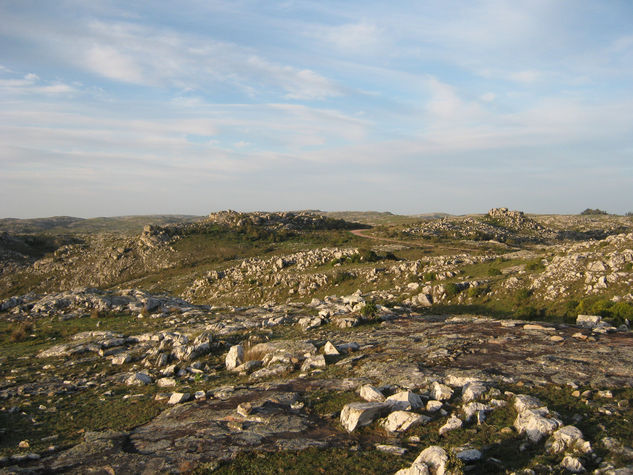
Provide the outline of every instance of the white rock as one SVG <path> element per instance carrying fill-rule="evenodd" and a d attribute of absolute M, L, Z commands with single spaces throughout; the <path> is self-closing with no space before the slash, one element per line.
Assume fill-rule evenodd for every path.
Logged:
<path fill-rule="evenodd" d="M 326 363 L 324 355 L 316 355 L 314 356 L 310 356 L 305 359 L 301 367 L 301 371 L 306 371 L 310 370 L 314 368 L 326 368 Z"/>
<path fill-rule="evenodd" d="M 112 365 L 121 365 L 126 364 L 132 361 L 132 359 L 131 355 L 123 353 L 113 357 L 111 361 Z"/>
<path fill-rule="evenodd" d="M 423 424 L 430 421 L 430 417 L 406 411 L 394 411 L 385 419 L 382 425 L 388 432 L 404 432 L 413 426 Z"/>
<path fill-rule="evenodd" d="M 333 356 L 337 356 L 341 354 L 338 350 L 335 345 L 334 345 L 329 341 L 324 345 L 323 350 L 324 354 L 326 355 Z"/>
<path fill-rule="evenodd" d="M 429 400 L 426 405 L 426 411 L 431 412 L 435 412 L 443 408 L 443 403 L 440 401 L 436 400 Z"/>
<path fill-rule="evenodd" d="M 532 409 L 544 406 L 543 402 L 537 398 L 529 395 L 520 394 L 515 396 L 514 402 L 514 406 L 516 410 L 520 413 L 526 409 Z"/>
<path fill-rule="evenodd" d="M 176 385 L 176 380 L 172 378 L 165 377 L 157 380 L 157 383 L 156 381 L 158 387 L 172 387 Z"/>
<path fill-rule="evenodd" d="M 582 327 L 591 329 L 596 327 L 602 322 L 602 317 L 597 315 L 578 315 L 577 317 L 576 324 Z"/>
<path fill-rule="evenodd" d="M 390 410 L 391 406 L 387 403 L 381 402 L 368 402 L 364 403 L 350 403 L 345 405 L 342 410 L 340 416 L 341 425 L 350 433 L 358 427 L 368 425 L 370 424 L 384 413 Z"/>
<path fill-rule="evenodd" d="M 553 453 L 558 453 L 563 452 L 569 449 L 574 449 L 583 453 L 588 453 L 592 451 L 590 442 L 584 440 L 582 432 L 574 426 L 568 425 L 570 426 L 564 426 L 554 432 L 545 445 L 546 449 Z"/>
<path fill-rule="evenodd" d="M 173 392 L 168 400 L 168 404 L 174 405 L 188 401 L 190 399 L 190 395 L 189 393 L 185 393 Z"/>
<path fill-rule="evenodd" d="M 402 469 L 397 471 L 395 475 L 430 475 L 430 473 L 427 465 L 423 463 L 413 463 L 410 467 Z"/>
<path fill-rule="evenodd" d="M 387 398 L 386 402 L 392 405 L 394 409 L 401 410 L 418 409 L 424 406 L 420 396 L 410 391 L 401 391 Z"/>
<path fill-rule="evenodd" d="M 431 398 L 440 401 L 449 400 L 453 394 L 453 390 L 448 386 L 441 384 L 437 382 L 433 382 L 431 386 L 430 394 Z"/>
<path fill-rule="evenodd" d="M 550 415 L 547 407 L 540 407 L 542 408 L 526 409 L 519 413 L 513 425 L 520 434 L 525 433 L 531 442 L 537 442 L 545 436 L 550 434 L 563 425 L 560 420 Z"/>
<path fill-rule="evenodd" d="M 126 383 L 128 385 L 143 385 L 152 383 L 152 379 L 147 373 L 137 372 L 127 378 Z"/>
<path fill-rule="evenodd" d="M 381 402 L 385 401 L 385 397 L 380 390 L 372 386 L 367 384 L 362 386 L 359 391 L 360 397 L 366 401 L 371 402 Z"/>
<path fill-rule="evenodd" d="M 455 430 L 461 428 L 463 424 L 462 420 L 457 417 L 453 416 L 451 416 L 447 421 L 439 430 L 439 435 L 443 435 L 448 432 L 452 430 Z"/>
<path fill-rule="evenodd" d="M 472 462 L 480 460 L 482 458 L 482 454 L 479 450 L 475 449 L 464 449 L 456 452 L 456 457 L 461 460 L 465 462 Z"/>
<path fill-rule="evenodd" d="M 573 473 L 580 473 L 585 471 L 584 467 L 578 458 L 572 456 L 566 455 L 563 459 L 560 465 L 565 469 Z"/>
<path fill-rule="evenodd" d="M 445 450 L 438 446 L 430 446 L 421 452 L 415 460 L 414 463 L 423 463 L 427 465 L 433 475 L 444 475 L 446 472 L 446 466 L 448 462 L 448 456 Z"/>
<path fill-rule="evenodd" d="M 462 401 L 467 402 L 472 401 L 478 399 L 481 395 L 485 393 L 486 389 L 485 385 L 481 382 L 473 381 L 465 384 L 462 388 Z"/>
<path fill-rule="evenodd" d="M 225 364 L 228 371 L 233 370 L 244 362 L 243 357 L 244 359 L 244 350 L 242 345 L 236 345 L 231 347 L 225 359 Z"/>
<path fill-rule="evenodd" d="M 470 402 L 470 403 L 463 405 L 462 409 L 464 413 L 466 421 L 471 421 L 472 417 L 480 413 L 485 413 L 491 411 L 492 407 L 488 405 L 478 402 Z"/>

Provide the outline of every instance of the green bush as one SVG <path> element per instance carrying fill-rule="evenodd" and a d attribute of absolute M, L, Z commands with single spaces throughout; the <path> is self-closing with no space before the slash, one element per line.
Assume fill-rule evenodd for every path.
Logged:
<path fill-rule="evenodd" d="M 521 288 L 516 292 L 515 297 L 518 302 L 523 302 L 529 299 L 533 294 L 533 290 L 526 288 Z"/>
<path fill-rule="evenodd" d="M 526 270 L 533 271 L 541 271 L 545 269 L 545 266 L 540 259 L 536 259 L 526 263 L 525 268 Z"/>
<path fill-rule="evenodd" d="M 461 289 L 460 288 L 457 284 L 453 283 L 448 283 L 444 285 L 445 292 L 447 297 L 451 298 L 455 296 L 459 293 Z"/>
<path fill-rule="evenodd" d="M 624 267 L 624 270 L 628 272 L 631 272 L 629 271 L 633 270 L 633 263 L 629 262 L 627 262 Z"/>
<path fill-rule="evenodd" d="M 438 275 L 434 272 L 427 272 L 423 274 L 423 279 L 426 281 L 432 281 L 436 280 L 437 276 Z"/>
<path fill-rule="evenodd" d="M 586 209 L 579 214 L 584 215 L 606 215 L 609 213 L 608 212 L 598 209 L 592 209 L 588 208 Z"/>
<path fill-rule="evenodd" d="M 373 317 L 377 314 L 378 309 L 377 305 L 373 302 L 369 301 L 365 303 L 364 308 L 363 306 L 361 310 L 361 314 L 365 317 Z"/>
<path fill-rule="evenodd" d="M 542 316 L 542 312 L 537 309 L 536 307 L 532 306 L 522 306 L 516 310 L 515 315 L 518 319 L 531 320 Z"/>
<path fill-rule="evenodd" d="M 489 268 L 487 273 L 488 273 L 489 276 L 497 276 L 502 275 L 502 272 L 498 268 L 492 267 L 490 268 Z"/>
<path fill-rule="evenodd" d="M 468 292 L 467 290 L 467 295 L 472 298 L 477 298 L 488 293 L 491 289 L 487 286 L 480 286 L 476 287 L 469 287 Z"/>
<path fill-rule="evenodd" d="M 354 278 L 354 277 L 351 273 L 344 271 L 339 271 L 334 274 L 332 282 L 334 284 L 339 284 L 348 280 L 350 280 Z"/>
<path fill-rule="evenodd" d="M 614 302 L 607 299 L 603 298 L 598 300 L 584 299 L 576 306 L 576 314 L 588 314 L 599 315 L 617 325 L 624 324 L 626 320 L 633 321 L 633 304 L 629 302 Z"/>

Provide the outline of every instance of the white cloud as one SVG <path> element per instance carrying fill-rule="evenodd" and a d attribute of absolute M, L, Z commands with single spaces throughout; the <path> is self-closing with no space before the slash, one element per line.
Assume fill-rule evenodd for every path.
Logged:
<path fill-rule="evenodd" d="M 364 54 L 371 53 L 378 49 L 382 49 L 387 47 L 387 37 L 382 29 L 378 27 L 373 23 L 363 21 L 361 22 L 351 23 L 335 26 L 322 26 L 310 29 L 306 34 L 316 37 L 325 42 L 346 53 Z"/>
<path fill-rule="evenodd" d="M 512 80 L 518 82 L 528 84 L 534 83 L 538 81 L 542 78 L 543 74 L 539 71 L 533 70 L 525 70 L 521 71 L 510 73 L 508 77 Z"/>

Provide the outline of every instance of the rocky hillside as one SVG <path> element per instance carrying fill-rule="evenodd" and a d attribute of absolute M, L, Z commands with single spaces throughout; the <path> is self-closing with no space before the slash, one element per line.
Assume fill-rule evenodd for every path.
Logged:
<path fill-rule="evenodd" d="M 495 208 L 486 215 L 405 222 L 359 231 L 359 226 L 310 213 L 217 213 L 199 222 L 147 226 L 138 234 L 94 233 L 51 238 L 36 234 L 2 234 L 0 321 L 0 471 L 8 473 L 106 472 L 191 473 L 400 473 L 628 473 L 633 470 L 633 436 L 627 421 L 633 419 L 633 333 L 633 230 L 630 218 L 607 216 L 534 216 Z"/>

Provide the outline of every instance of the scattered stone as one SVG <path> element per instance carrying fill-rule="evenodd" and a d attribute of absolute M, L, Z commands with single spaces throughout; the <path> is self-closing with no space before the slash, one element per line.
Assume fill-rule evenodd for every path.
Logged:
<path fill-rule="evenodd" d="M 407 451 L 407 449 L 405 448 L 393 445 L 377 444 L 375 445 L 376 449 L 382 452 L 400 456 L 404 455 Z"/>
<path fill-rule="evenodd" d="M 173 405 L 183 403 L 189 400 L 191 396 L 189 393 L 185 393 L 173 392 L 168 400 L 168 404 Z"/>
<path fill-rule="evenodd" d="M 408 410 L 412 409 L 415 410 L 424 407 L 424 405 L 419 395 L 416 394 L 410 391 L 402 391 L 386 398 L 386 402 L 390 404 L 394 409 L 403 410 Z"/>
<path fill-rule="evenodd" d="M 449 457 L 444 449 L 438 446 L 430 446 L 421 452 L 415 460 L 413 464 L 420 463 L 425 464 L 433 475 L 445 475 Z"/>
<path fill-rule="evenodd" d="M 388 432 L 403 432 L 416 425 L 420 425 L 428 422 L 432 419 L 426 416 L 406 411 L 394 411 L 385 419 L 382 425 Z"/>
<path fill-rule="evenodd" d="M 487 388 L 483 383 L 476 381 L 465 383 L 465 385 L 462 388 L 462 401 L 467 402 L 472 401 L 477 399 L 484 394 Z"/>
<path fill-rule="evenodd" d="M 462 420 L 455 416 L 451 416 L 447 421 L 439 430 L 439 435 L 441 436 L 452 430 L 460 429 L 461 428 L 463 424 Z"/>
<path fill-rule="evenodd" d="M 482 454 L 479 450 L 475 449 L 462 449 L 456 451 L 456 457 L 461 460 L 465 462 L 474 462 L 479 460 L 482 458 Z"/>
<path fill-rule="evenodd" d="M 330 356 L 336 356 L 340 355 L 340 353 L 336 346 L 334 345 L 329 341 L 324 345 L 323 350 L 324 354 Z"/>
<path fill-rule="evenodd" d="M 441 384 L 437 382 L 433 382 L 431 386 L 430 394 L 431 398 L 435 400 L 442 401 L 449 400 L 453 394 L 453 390 L 448 386 Z"/>
<path fill-rule="evenodd" d="M 578 458 L 568 455 L 563 458 L 561 463 L 561 467 L 573 473 L 580 473 L 586 471 L 580 460 Z"/>
<path fill-rule="evenodd" d="M 429 400 L 426 405 L 426 411 L 430 412 L 434 412 L 438 411 L 443 408 L 443 404 L 441 401 L 435 400 Z"/>
<path fill-rule="evenodd" d="M 366 401 L 371 402 L 381 402 L 385 401 L 385 397 L 380 390 L 370 385 L 364 385 L 360 387 L 359 393 L 360 397 Z"/>
<path fill-rule="evenodd" d="M 138 372 L 133 374 L 126 379 L 126 385 L 144 385 L 152 383 L 152 377 L 147 374 L 142 372 Z"/>
<path fill-rule="evenodd" d="M 225 360 L 226 369 L 230 371 L 236 368 L 244 362 L 244 349 L 242 345 L 235 345 L 230 348 Z"/>
<path fill-rule="evenodd" d="M 583 439 L 583 435 L 581 431 L 574 426 L 568 425 L 570 426 L 564 426 L 554 432 L 550 438 L 546 441 L 545 446 L 547 450 L 553 453 L 559 453 L 568 450 L 576 450 L 583 454 L 592 452 L 591 444 Z"/>
<path fill-rule="evenodd" d="M 342 410 L 340 416 L 341 423 L 348 432 L 352 432 L 358 427 L 368 425 L 378 418 L 384 413 L 390 410 L 391 408 L 390 404 L 383 402 L 368 402 L 364 403 L 350 403 L 345 405 Z"/>
<path fill-rule="evenodd" d="M 539 407 L 541 408 L 525 409 L 520 412 L 514 422 L 514 426 L 518 433 L 522 434 L 525 433 L 530 441 L 535 443 L 539 441 L 544 437 L 550 434 L 563 425 L 560 420 L 552 416 L 546 407 Z"/>
<path fill-rule="evenodd" d="M 314 356 L 310 356 L 305 359 L 301 367 L 302 372 L 308 371 L 314 368 L 326 368 L 326 363 L 324 355 L 316 355 Z"/>

